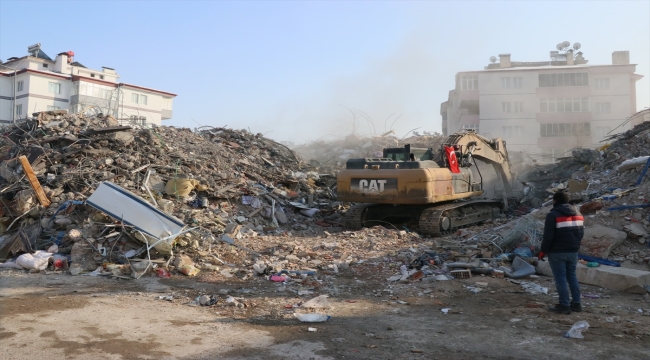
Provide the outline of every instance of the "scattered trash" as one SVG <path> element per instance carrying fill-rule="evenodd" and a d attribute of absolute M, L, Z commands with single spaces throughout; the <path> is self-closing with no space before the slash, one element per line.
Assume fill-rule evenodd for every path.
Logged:
<path fill-rule="evenodd" d="M 189 276 L 195 276 L 201 271 L 192 265 L 182 265 L 179 270 L 183 274 Z"/>
<path fill-rule="evenodd" d="M 330 319 L 332 317 L 324 314 L 312 313 L 294 313 L 294 315 L 299 321 L 304 322 L 312 322 L 310 323 L 319 322 L 324 322 Z"/>
<path fill-rule="evenodd" d="M 582 331 L 586 331 L 589 327 L 589 324 L 585 321 L 579 321 L 575 323 L 574 323 L 570 330 L 565 333 L 563 337 L 570 338 L 574 338 L 581 339 L 585 337 L 582 335 Z"/>
<path fill-rule="evenodd" d="M 540 285 L 533 283 L 522 283 L 521 285 L 525 290 L 527 292 L 531 294 L 537 295 L 538 294 L 548 294 L 548 288 L 540 286 Z"/>
<path fill-rule="evenodd" d="M 158 277 L 163 278 L 170 278 L 171 276 L 171 275 L 168 271 L 163 268 L 159 268 L 158 267 L 157 272 Z"/>

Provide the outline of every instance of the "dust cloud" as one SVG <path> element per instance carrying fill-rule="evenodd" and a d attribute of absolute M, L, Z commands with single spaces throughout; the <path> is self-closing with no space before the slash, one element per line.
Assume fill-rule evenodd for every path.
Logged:
<path fill-rule="evenodd" d="M 398 138 L 411 135 L 408 131 L 419 127 L 418 131 L 441 132 L 440 101 L 434 99 L 443 99 L 434 87 L 453 88 L 453 77 L 449 78 L 448 67 L 440 63 L 445 59 L 426 45 L 433 43 L 432 36 L 422 32 L 414 32 L 409 35 L 396 47 L 392 53 L 380 59 L 368 62 L 365 70 L 355 75 L 335 78 L 304 98 L 292 100 L 281 106 L 282 110 L 270 121 L 283 127 L 283 133 L 271 135 L 279 140 L 286 140 L 299 144 L 319 139 L 331 140 L 353 134 L 360 136 L 368 136 L 379 135 L 392 129 Z M 446 83 L 440 85 L 438 79 L 446 79 Z M 288 130 L 286 124 L 291 124 Z"/>

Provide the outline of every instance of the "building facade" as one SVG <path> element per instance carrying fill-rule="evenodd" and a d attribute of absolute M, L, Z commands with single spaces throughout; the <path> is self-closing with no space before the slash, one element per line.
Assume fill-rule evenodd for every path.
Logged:
<path fill-rule="evenodd" d="M 488 137 L 501 137 L 507 141 L 509 152 L 520 152 L 525 157 L 541 162 L 550 162 L 559 157 L 570 155 L 570 150 L 577 147 L 594 148 L 603 145 L 602 141 L 608 134 L 621 132 L 629 129 L 633 122 L 626 121 L 636 110 L 636 82 L 643 77 L 635 73 L 636 65 L 629 63 L 629 51 L 613 52 L 611 65 L 588 65 L 579 52 L 576 57 L 570 49 L 561 59 L 544 62 L 511 62 L 509 54 L 504 54 L 483 70 L 463 72 L 456 74 L 456 87 L 449 92 L 448 101 L 441 104 L 442 128 L 445 135 L 464 129 L 474 129 Z"/>
<path fill-rule="evenodd" d="M 36 112 L 51 110 L 67 110 L 73 113 L 83 112 L 89 114 L 109 114 L 124 123 L 161 125 L 162 120 L 171 119 L 173 101 L 175 94 L 141 86 L 119 82 L 119 77 L 114 69 L 104 67 L 100 70 L 89 69 L 73 59 L 74 52 L 61 52 L 53 60 L 43 52 L 38 44 L 28 48 L 29 55 L 18 58 L 10 58 L 4 63 L 0 63 L 0 123 L 11 123 L 15 119 L 25 118 Z"/>

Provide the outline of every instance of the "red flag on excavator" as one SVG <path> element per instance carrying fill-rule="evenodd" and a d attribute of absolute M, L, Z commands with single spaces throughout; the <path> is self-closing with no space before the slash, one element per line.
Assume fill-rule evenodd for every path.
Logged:
<path fill-rule="evenodd" d="M 460 173 L 459 165 L 457 159 L 454 147 L 444 146 L 446 155 L 448 160 L 450 171 L 453 173 Z"/>

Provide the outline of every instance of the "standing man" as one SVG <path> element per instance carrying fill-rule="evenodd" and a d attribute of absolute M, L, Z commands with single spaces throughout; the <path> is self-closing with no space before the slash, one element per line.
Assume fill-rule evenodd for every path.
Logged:
<path fill-rule="evenodd" d="M 558 191 L 553 196 L 553 209 L 547 214 L 544 227 L 543 239 L 538 257 L 540 261 L 548 254 L 548 259 L 554 278 L 559 298 L 559 304 L 547 310 L 557 313 L 569 314 L 573 311 L 578 312 L 582 311 L 579 285 L 576 274 L 576 270 L 578 259 L 578 253 L 584 233 L 583 217 L 574 206 L 570 205 L 568 192 Z M 571 303 L 569 299 L 569 292 L 567 288 L 567 282 L 571 293 Z"/>

